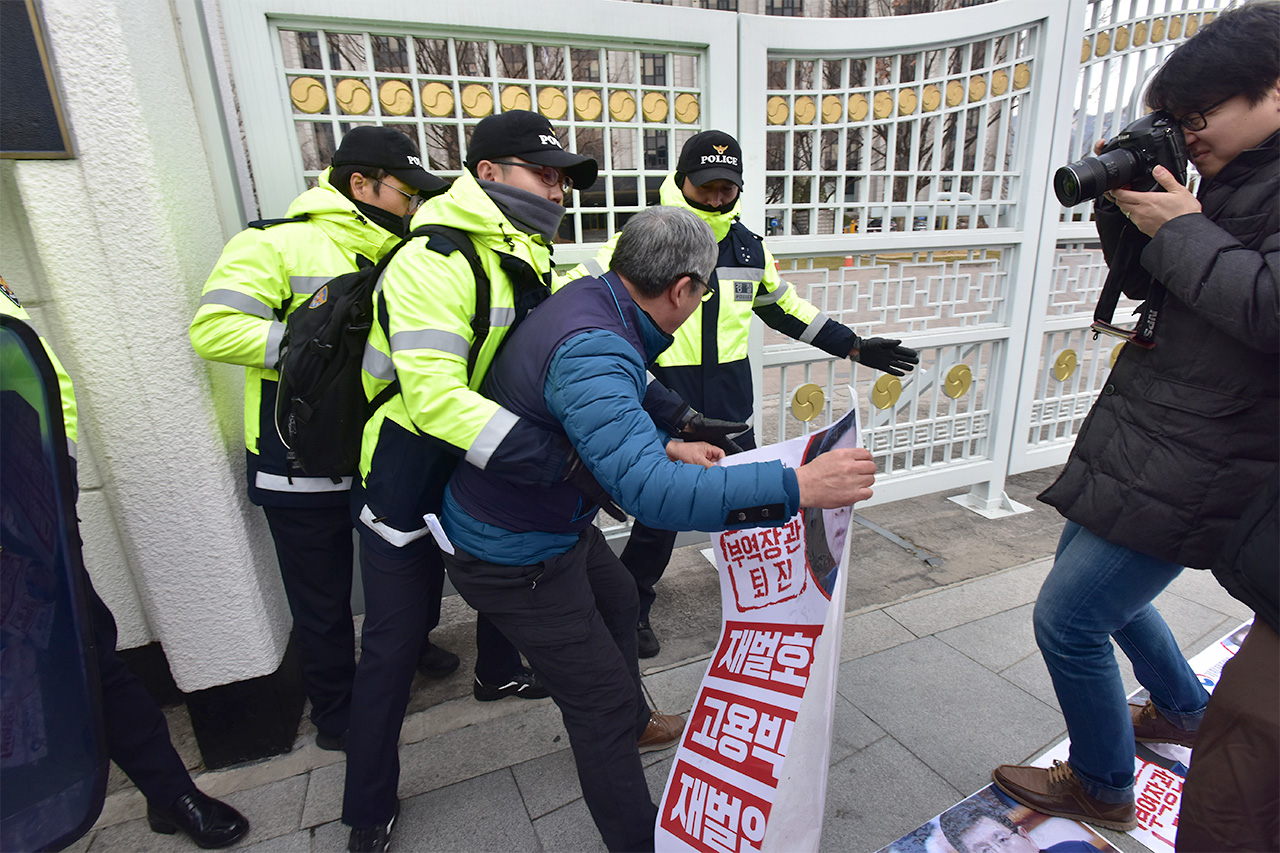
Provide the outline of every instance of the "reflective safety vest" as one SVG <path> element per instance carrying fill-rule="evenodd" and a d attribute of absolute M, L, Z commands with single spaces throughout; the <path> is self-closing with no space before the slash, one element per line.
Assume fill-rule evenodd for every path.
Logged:
<path fill-rule="evenodd" d="M 328 170 L 320 176 L 318 186 L 303 193 L 290 205 L 288 216 L 306 215 L 306 220 L 244 230 L 229 241 L 205 285 L 199 307 L 188 331 L 193 347 L 202 358 L 245 366 L 245 409 L 244 422 L 249 496 L 255 504 L 283 506 L 336 506 L 346 504 L 352 478 L 304 477 L 296 468 L 291 469 L 274 424 L 278 361 L 286 317 L 331 278 L 358 269 L 357 255 L 374 262 L 399 241 L 397 237 L 364 217 L 354 204 L 330 184 Z"/>
<path fill-rule="evenodd" d="M 78 425 L 78 411 L 71 379 L 56 355 L 44 337 L 40 334 L 40 340 L 57 375 L 66 437 L 68 454 L 74 462 L 77 457 Z M 30 317 L 4 279 L 0 277 L 0 313 L 19 319 L 35 329 Z M 5 368 L 0 363 L 0 372 Z"/>
<path fill-rule="evenodd" d="M 753 401 L 751 369 L 748 360 L 748 337 L 753 313 L 776 331 L 841 358 L 847 357 L 855 342 L 854 332 L 802 298 L 791 285 L 780 278 L 773 258 L 760 237 L 749 230 L 739 219 L 740 203 L 727 213 L 706 212 L 690 206 L 671 174 L 660 187 L 660 204 L 688 209 L 707 222 L 718 242 L 719 253 L 709 287 L 713 293 L 676 332 L 674 344 L 660 356 L 650 372 L 699 412 L 718 418 L 751 422 Z M 587 275 L 601 275 L 607 270 L 619 235 L 614 235 L 593 258 L 568 272 L 563 282 Z"/>

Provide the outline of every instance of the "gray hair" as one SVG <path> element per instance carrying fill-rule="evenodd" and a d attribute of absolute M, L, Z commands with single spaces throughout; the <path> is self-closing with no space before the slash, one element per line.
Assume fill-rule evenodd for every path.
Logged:
<path fill-rule="evenodd" d="M 711 275 L 719 252 L 711 228 L 695 214 L 682 208 L 667 206 L 654 206 L 637 213 L 624 225 L 609 266 L 629 281 L 646 297 L 658 297 L 676 280 L 683 275 L 691 275 L 706 283 Z"/>

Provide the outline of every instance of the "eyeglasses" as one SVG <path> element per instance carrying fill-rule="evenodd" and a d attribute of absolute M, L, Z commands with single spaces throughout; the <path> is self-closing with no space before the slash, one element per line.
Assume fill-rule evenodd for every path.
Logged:
<path fill-rule="evenodd" d="M 570 177 L 554 167 L 522 162 L 506 160 L 493 160 L 494 164 L 522 167 L 538 171 L 542 183 L 549 187 L 559 187 L 563 193 L 569 193 L 573 187 L 573 181 Z"/>
<path fill-rule="evenodd" d="M 374 182 L 382 186 L 385 186 L 404 196 L 408 201 L 408 211 L 411 213 L 415 212 L 425 200 L 420 194 L 412 194 L 404 191 L 395 186 L 380 179 L 374 179 Z"/>
<path fill-rule="evenodd" d="M 1207 114 L 1236 96 L 1233 94 L 1221 100 L 1202 110 L 1192 111 L 1175 120 L 1182 128 L 1195 132 L 1203 130 L 1208 124 Z"/>
<path fill-rule="evenodd" d="M 678 281 L 684 277 L 688 277 L 691 281 L 702 287 L 703 291 L 699 298 L 701 302 L 708 302 L 712 297 L 716 291 L 712 289 L 708 283 L 692 272 L 685 272 L 678 275 L 673 279 L 673 283 Z"/>

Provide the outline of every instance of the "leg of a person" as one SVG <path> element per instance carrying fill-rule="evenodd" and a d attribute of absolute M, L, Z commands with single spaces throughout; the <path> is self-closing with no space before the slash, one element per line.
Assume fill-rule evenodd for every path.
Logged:
<path fill-rule="evenodd" d="M 1175 848 L 1181 853 L 1215 853 L 1243 851 L 1280 850 L 1280 642 L 1280 636 L 1266 623 L 1257 618 L 1241 648 L 1225 665 L 1198 733 L 1182 797 Z"/>
<path fill-rule="evenodd" d="M 635 583 L 597 528 L 593 527 L 583 533 L 584 543 L 589 550 L 586 558 L 587 577 L 598 612 L 624 660 L 628 662 L 628 671 L 634 684 L 636 699 L 636 735 L 637 741 L 643 734 L 650 718 L 650 709 L 644 697 L 638 663 L 636 626 L 638 609 Z"/>
<path fill-rule="evenodd" d="M 477 648 L 476 677 L 486 685 L 501 685 L 507 683 L 517 671 L 523 667 L 519 651 L 496 626 L 482 612 L 477 615 L 475 632 Z"/>
<path fill-rule="evenodd" d="M 648 621 L 652 605 L 656 598 L 654 586 L 664 573 L 669 562 L 677 535 L 676 531 L 670 531 L 650 528 L 636 521 L 621 555 L 621 561 L 634 580 L 639 596 L 639 606 L 638 621 Z"/>
<path fill-rule="evenodd" d="M 656 809 L 649 795 L 637 746 L 635 685 L 628 664 L 596 607 L 586 565 L 590 547 L 581 540 L 568 553 L 531 566 L 501 566 L 483 561 L 461 551 L 447 558 L 451 580 L 470 605 L 485 613 L 528 659 L 560 709 L 569 734 L 585 802 L 609 850 L 652 850 Z"/>
<path fill-rule="evenodd" d="M 425 628 L 420 653 L 425 653 L 431 644 L 430 634 L 439 624 L 441 612 L 445 574 L 443 563 L 439 550 L 434 544 L 426 544 L 431 556 L 425 558 L 427 570 L 426 585 L 426 604 L 423 619 Z"/>
<path fill-rule="evenodd" d="M 1173 682 L 1179 667 L 1195 678 L 1175 645 L 1161 646 L 1151 639 L 1162 619 L 1147 613 L 1151 601 L 1181 572 L 1183 568 L 1104 541 L 1078 525 L 1067 521 L 1053 566 L 1039 593 L 1034 613 L 1035 636 L 1050 674 L 1071 738 L 1069 762 L 1090 794 L 1105 802 L 1124 802 L 1132 798 L 1134 738 L 1122 680 L 1110 640 L 1112 634 L 1126 629 L 1141 616 L 1142 646 L 1151 657 L 1144 664 Z"/>
<path fill-rule="evenodd" d="M 337 737 L 348 729 L 351 689 L 356 667 L 353 619 L 350 604 L 353 570 L 352 524 L 347 506 L 304 508 L 263 506 L 274 541 L 281 573 L 292 616 L 304 680 L 311 705 L 311 719 L 321 733 Z"/>
<path fill-rule="evenodd" d="M 141 682 L 115 653 L 117 630 L 113 616 L 89 583 L 90 618 L 95 640 L 100 677 L 105 732 L 109 757 L 121 768 L 153 806 L 165 808 L 196 787 L 171 742 L 164 715 Z"/>
<path fill-rule="evenodd" d="M 438 550 L 431 548 L 404 557 L 390 557 L 371 548 L 362 540 L 360 550 L 366 611 L 361 638 L 361 654 L 354 681 L 347 745 L 347 761 L 342 820 L 351 827 L 367 827 L 385 824 L 395 811 L 399 771 L 398 740 L 416 664 L 427 628 L 422 614 L 427 611 L 433 572 L 443 571 Z"/>

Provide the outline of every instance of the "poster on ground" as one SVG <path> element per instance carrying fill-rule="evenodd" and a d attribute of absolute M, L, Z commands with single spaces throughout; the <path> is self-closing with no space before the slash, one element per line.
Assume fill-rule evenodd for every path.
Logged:
<path fill-rule="evenodd" d="M 816 852 L 820 840 L 825 797 L 832 718 L 847 582 L 848 536 L 853 509 L 803 510 L 782 525 L 712 534 L 714 561 L 721 577 L 722 631 L 691 712 L 660 803 L 656 832 L 657 850 L 714 853 L 779 850 Z M 727 458 L 722 465 L 777 460 L 795 469 L 826 450 L 860 444 L 856 394 L 849 413 L 823 431 Z"/>

